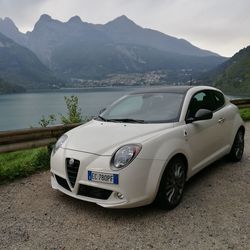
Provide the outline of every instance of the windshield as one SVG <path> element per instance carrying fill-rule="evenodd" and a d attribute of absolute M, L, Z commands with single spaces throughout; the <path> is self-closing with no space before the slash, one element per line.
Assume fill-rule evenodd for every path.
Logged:
<path fill-rule="evenodd" d="M 141 94 L 133 94 L 123 97 L 111 105 L 109 108 L 99 115 L 99 119 L 104 121 L 125 122 L 151 123 L 170 122 L 174 122 L 179 120 L 180 111 L 184 95 L 179 93 L 145 93 Z"/>

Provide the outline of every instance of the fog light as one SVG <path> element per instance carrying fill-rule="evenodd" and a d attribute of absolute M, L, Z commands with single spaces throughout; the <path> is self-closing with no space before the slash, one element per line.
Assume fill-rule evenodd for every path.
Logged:
<path fill-rule="evenodd" d="M 124 195 L 118 192 L 117 195 L 117 196 L 119 199 L 123 199 L 124 197 Z"/>

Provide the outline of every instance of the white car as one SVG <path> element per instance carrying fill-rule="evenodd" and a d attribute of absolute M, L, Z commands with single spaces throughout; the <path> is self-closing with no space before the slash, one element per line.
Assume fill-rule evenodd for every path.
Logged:
<path fill-rule="evenodd" d="M 156 201 L 163 209 L 172 209 L 180 203 L 186 181 L 197 172 L 223 156 L 229 155 L 232 161 L 240 161 L 244 150 L 244 137 L 245 129 L 237 107 L 230 102 L 219 89 L 203 86 L 182 86 L 151 89 L 130 94 L 121 98 L 100 114 L 97 118 L 66 133 L 57 142 L 51 155 L 51 179 L 52 187 L 68 195 L 78 199 L 96 203 L 104 207 L 117 208 L 127 208 L 145 205 Z"/>

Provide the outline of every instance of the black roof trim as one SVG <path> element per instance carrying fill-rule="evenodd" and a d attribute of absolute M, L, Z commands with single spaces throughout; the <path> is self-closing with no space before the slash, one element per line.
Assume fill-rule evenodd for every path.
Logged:
<path fill-rule="evenodd" d="M 185 94 L 189 89 L 193 87 L 194 86 L 169 86 L 167 87 L 162 87 L 154 88 L 156 87 L 150 88 L 148 88 L 142 89 L 138 91 L 131 92 L 130 94 L 135 94 L 152 93 L 176 93 Z"/>

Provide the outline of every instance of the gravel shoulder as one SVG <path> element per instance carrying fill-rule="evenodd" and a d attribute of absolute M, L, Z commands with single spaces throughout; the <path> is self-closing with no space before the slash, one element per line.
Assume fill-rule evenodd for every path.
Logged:
<path fill-rule="evenodd" d="M 175 209 L 169 212 L 160 210 L 152 205 L 135 209 L 117 210 L 105 209 L 94 204 L 76 200 L 51 189 L 50 184 L 50 173 L 45 171 L 0 187 L 0 249 L 140 249 L 224 249 L 250 249 L 250 123 L 247 123 L 246 144 L 243 160 L 239 163 L 230 163 L 223 159 L 211 165 L 193 178 L 188 182 L 182 203 Z"/>

